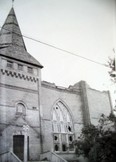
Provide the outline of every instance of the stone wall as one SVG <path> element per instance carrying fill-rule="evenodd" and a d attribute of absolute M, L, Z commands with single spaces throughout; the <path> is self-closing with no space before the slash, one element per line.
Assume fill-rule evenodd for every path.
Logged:
<path fill-rule="evenodd" d="M 107 116 L 111 113 L 112 109 L 112 106 L 109 94 L 109 91 L 104 91 L 102 92 L 94 89 L 88 88 L 87 91 L 87 95 L 89 108 L 90 116 L 91 123 L 97 125 L 98 123 L 99 117 L 100 119 L 101 114 L 103 114 Z"/>
<path fill-rule="evenodd" d="M 60 101 L 65 104 L 67 108 L 71 115 L 73 121 L 74 127 L 75 139 L 79 136 L 82 126 L 83 128 L 82 105 L 80 91 L 78 90 L 73 90 L 69 88 L 65 89 L 67 88 L 59 87 L 55 86 L 55 84 L 51 84 L 46 82 L 42 82 L 41 95 L 42 112 L 42 128 L 43 146 L 43 152 L 52 151 L 53 151 L 53 136 L 52 119 L 52 115 L 53 107 L 56 102 Z"/>
<path fill-rule="evenodd" d="M 40 132 L 40 103 L 39 90 L 41 85 L 40 84 L 40 71 L 41 70 L 36 67 L 29 65 L 21 63 L 24 67 L 23 71 L 17 70 L 18 66 L 17 66 L 20 62 L 12 60 L 13 64 L 13 68 L 8 68 L 7 65 L 7 59 L 0 59 L 0 112 L 0 152 L 11 150 L 13 151 L 13 136 L 16 135 L 24 135 L 24 137 L 26 132 L 25 132 L 23 126 L 28 125 L 27 135 L 29 138 L 29 142 L 28 146 L 29 150 L 29 158 L 33 160 L 37 160 L 39 159 L 39 155 L 41 151 L 40 142 L 41 135 Z M 29 66 L 33 67 L 33 73 L 28 73 L 27 68 Z M 18 107 L 18 105 L 24 106 L 23 107 Z"/>

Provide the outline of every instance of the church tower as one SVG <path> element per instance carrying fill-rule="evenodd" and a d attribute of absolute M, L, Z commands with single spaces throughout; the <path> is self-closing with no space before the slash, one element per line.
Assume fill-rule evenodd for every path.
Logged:
<path fill-rule="evenodd" d="M 70 86 L 67 88 L 57 86 L 53 83 L 46 82 L 41 80 L 41 70 L 43 67 L 38 61 L 27 52 L 25 45 L 15 13 L 13 7 L 12 7 L 0 32 L 0 162 L 14 162 L 18 161 L 29 162 L 41 160 L 46 159 L 52 162 L 56 162 L 70 160 L 74 161 L 74 158 L 77 158 L 75 151 L 74 141 L 80 136 L 81 131 L 83 127 L 91 123 L 97 125 L 99 117 L 101 116 L 101 113 L 107 116 L 110 112 L 112 107 L 109 95 L 109 92 L 103 92 L 95 90 L 89 87 L 85 81 L 81 81 L 72 86 Z"/>
<path fill-rule="evenodd" d="M 15 153 L 19 159 L 26 161 L 27 160 L 39 160 L 39 154 L 41 151 L 41 142 L 40 113 L 40 99 L 41 77 L 41 73 L 42 65 L 34 58 L 27 52 L 23 38 L 17 20 L 13 7 L 11 9 L 1 30 L 0 35 L 0 147 L 0 152 L 11 151 Z"/>

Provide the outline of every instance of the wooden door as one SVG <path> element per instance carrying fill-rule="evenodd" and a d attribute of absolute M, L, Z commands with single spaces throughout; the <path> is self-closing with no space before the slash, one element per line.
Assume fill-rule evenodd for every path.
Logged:
<path fill-rule="evenodd" d="M 20 160 L 24 160 L 24 135 L 14 135 L 13 138 L 13 151 L 15 155 L 16 153 L 16 155 Z"/>

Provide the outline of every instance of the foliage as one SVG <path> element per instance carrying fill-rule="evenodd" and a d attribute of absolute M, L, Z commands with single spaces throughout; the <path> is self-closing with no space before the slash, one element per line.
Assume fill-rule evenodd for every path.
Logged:
<path fill-rule="evenodd" d="M 99 124 L 97 126 L 91 125 L 85 126 L 82 130 L 82 132 L 79 138 L 75 141 L 76 151 L 77 155 L 81 155 L 80 154 L 88 158 L 89 160 L 89 162 L 112 162 L 116 161 L 116 133 L 115 129 L 116 117 L 113 115 L 111 115 L 107 117 L 106 116 L 102 114 L 99 120 Z"/>
<path fill-rule="evenodd" d="M 109 58 L 108 65 L 109 66 L 111 70 L 109 72 L 110 78 L 111 76 L 112 81 L 116 83 L 116 69 L 115 65 L 116 67 L 115 62 L 115 58 L 113 59 Z"/>

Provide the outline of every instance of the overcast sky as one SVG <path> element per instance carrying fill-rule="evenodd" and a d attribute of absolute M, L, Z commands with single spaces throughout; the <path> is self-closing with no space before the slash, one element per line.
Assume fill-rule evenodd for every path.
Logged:
<path fill-rule="evenodd" d="M 79 55 L 101 63 L 106 64 L 109 56 L 113 57 L 113 47 L 115 50 L 115 30 L 116 26 L 115 17 L 115 5 L 114 0 L 15 0 L 14 5 L 15 12 L 23 35 L 45 42 L 64 49 Z M 44 67 L 42 70 L 42 79 L 50 82 L 54 82 L 56 85 L 68 87 L 70 85 L 72 85 L 81 80 L 85 80 L 92 88 L 99 89 L 104 89 L 108 88 L 110 78 L 108 74 L 108 68 L 68 54 L 46 46 L 28 39 L 24 38 L 27 49 L 27 51 L 39 61 Z M 12 4 L 12 0 L 0 0 L 0 26 L 2 26 L 11 8 Z"/>

